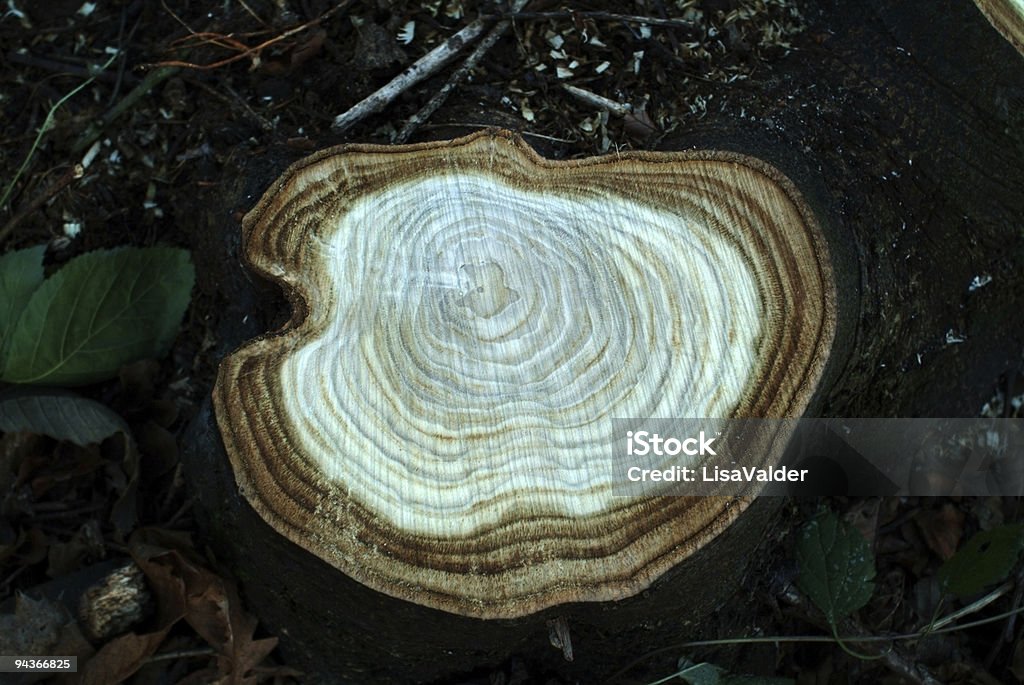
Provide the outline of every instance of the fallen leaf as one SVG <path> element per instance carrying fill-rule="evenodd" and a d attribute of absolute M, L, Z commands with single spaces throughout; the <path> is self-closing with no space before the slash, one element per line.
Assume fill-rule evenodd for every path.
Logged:
<path fill-rule="evenodd" d="M 796 583 L 823 613 L 831 625 L 835 626 L 838 620 L 851 614 L 865 605 L 874 591 L 875 568 L 873 555 L 861 535 L 844 523 L 831 511 L 818 516 L 802 528 L 797 543 L 796 551 L 800 574 Z"/>
<path fill-rule="evenodd" d="M 844 515 L 843 519 L 860 533 L 870 548 L 874 547 L 876 533 L 878 522 L 881 498 L 870 498 L 855 505 Z"/>
<path fill-rule="evenodd" d="M 136 526 L 138 515 L 137 499 L 139 480 L 139 453 L 134 440 L 127 439 L 122 443 L 123 452 L 119 463 L 112 463 L 108 465 L 107 473 L 114 484 L 114 489 L 118 496 L 111 509 L 110 520 L 114 526 L 117 536 L 122 539 Z"/>
<path fill-rule="evenodd" d="M 45 598 L 36 600 L 20 592 L 16 595 L 14 612 L 10 614 L 0 614 L 0 654 L 13 655 L 48 654 L 50 647 L 57 643 L 62 628 L 68 621 L 64 611 L 60 605 Z"/>
<path fill-rule="evenodd" d="M 47 575 L 54 579 L 79 570 L 83 560 L 89 557 L 100 558 L 105 550 L 103 536 L 98 522 L 94 519 L 88 519 L 67 542 L 56 543 L 50 546 L 48 554 L 48 564 Z"/>
<path fill-rule="evenodd" d="M 955 554 L 963 533 L 964 513 L 951 503 L 946 503 L 940 510 L 921 511 L 915 518 L 918 527 L 928 547 L 940 558 L 944 561 L 948 560 Z"/>
<path fill-rule="evenodd" d="M 121 417 L 101 403 L 68 393 L 46 392 L 19 389 L 18 394 L 0 399 L 0 430 L 7 432 L 24 432 L 47 436 L 59 440 L 66 440 L 80 446 L 96 444 L 119 432 L 128 435 L 128 427 Z"/>
<path fill-rule="evenodd" d="M 190 557 L 187 550 L 169 549 L 141 541 L 164 539 L 171 543 L 180 542 L 175 536 L 163 536 L 159 531 L 145 530 L 134 535 L 132 541 L 133 558 L 146 576 L 157 602 L 157 630 L 144 635 L 130 634 L 117 638 L 104 647 L 87 665 L 85 683 L 116 683 L 128 677 L 140 668 L 147 657 L 153 654 L 176 623 L 183 619 L 217 652 L 216 667 L 191 674 L 182 683 L 222 683 L 226 685 L 255 685 L 257 678 L 249 673 L 264 660 L 277 645 L 277 638 L 253 639 L 258 620 L 244 610 L 236 587 Z"/>
<path fill-rule="evenodd" d="M 1004 580 L 1016 564 L 1024 545 L 1024 524 L 999 526 L 975 535 L 950 559 L 939 569 L 938 576 L 944 588 L 960 597 L 966 597 L 976 594 L 988 586 Z"/>
<path fill-rule="evenodd" d="M 218 652 L 216 682 L 233 685 L 256 683 L 256 678 L 248 675 L 252 669 L 259 665 L 277 645 L 277 638 L 252 639 L 258 623 L 257 619 L 245 611 L 235 585 L 221 578 L 209 574 L 197 580 L 194 590 L 202 590 L 189 596 L 185 620 Z"/>

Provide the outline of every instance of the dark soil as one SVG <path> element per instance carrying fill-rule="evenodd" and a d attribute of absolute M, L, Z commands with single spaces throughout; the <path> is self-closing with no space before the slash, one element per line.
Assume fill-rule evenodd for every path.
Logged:
<path fill-rule="evenodd" d="M 203 596 L 223 601 L 232 626 L 254 639 L 232 647 L 201 628 L 210 616 L 192 608 L 183 622 L 165 621 L 168 584 L 152 587 L 152 602 L 126 630 L 158 637 L 134 648 L 116 634 L 77 643 L 81 671 L 90 654 L 107 651 L 106 682 L 212 682 L 244 664 L 253 681 L 302 681 L 251 618 L 261 612 L 236 594 L 236 573 L 220 566 L 196 522 L 175 439 L 209 393 L 223 341 L 218 338 L 225 287 L 218 277 L 225 236 L 201 234 L 203 204 L 238 191 L 237 169 L 263 166 L 268 177 L 247 181 L 258 194 L 284 162 L 337 142 L 387 143 L 443 84 L 454 65 L 404 92 L 396 101 L 340 137 L 331 132 L 331 121 L 479 14 L 471 0 L 398 1 L 242 0 L 218 3 L 60 0 L 46 3 L 9 2 L 0 24 L 0 182 L 13 190 L 0 212 L 0 251 L 45 243 L 51 269 L 88 250 L 121 245 L 175 245 L 191 248 L 200 276 L 180 336 L 169 358 L 128 366 L 118 380 L 84 390 L 126 417 L 139 443 L 141 481 L 134 517 L 118 518 L 127 461 L 115 443 L 82 449 L 36 436 L 6 434 L 0 442 L 0 610 L 10 611 L 17 593 L 73 596 L 115 566 L 132 558 L 150 573 L 201 580 Z M 562 3 L 535 1 L 453 95 L 413 136 L 413 140 L 450 137 L 495 124 L 520 131 L 542 154 L 557 158 L 689 145 L 770 138 L 817 99 L 792 86 L 791 76 L 840 39 L 811 0 L 638 0 L 634 3 L 594 0 L 567 11 Z M 820 506 L 832 507 L 861 530 L 877 554 L 877 586 L 871 603 L 858 614 L 863 628 L 877 634 L 913 632 L 933 618 L 936 568 L 972 534 L 1023 516 L 1017 499 L 839 499 L 790 504 L 772 542 L 771 573 L 750 581 L 722 613 L 732 630 L 712 637 L 827 634 L 812 611 L 779 603 L 780 586 L 793 578 L 792 531 Z M 858 661 L 833 644 L 782 643 L 693 649 L 647 659 L 618 676 L 616 682 L 648 682 L 669 674 L 679 656 L 716 663 L 735 672 L 793 678 L 799 683 L 906 682 L 879 661 Z M 943 683 L 1024 682 L 1024 648 L 1019 624 L 1012 619 L 900 645 L 906 658 L 929 667 Z M 856 89 L 846 83 L 886 76 L 847 73 L 833 82 L 832 111 L 814 111 L 821 132 L 805 146 L 867 147 L 860 126 L 832 127 Z M 1023 375 L 982 359 L 975 370 L 989 385 L 990 402 L 977 401 L 966 415 L 1020 416 Z M 532 668 L 529 653 L 505 664 L 481 664 L 471 683 L 563 682 Z M 1024 124 L 1024 91 L 1012 86 L 1001 92 L 1007 128 Z M 1020 607 L 1023 592 L 1018 583 L 973 619 Z M 630 107 L 618 115 L 565 91 L 566 83 Z M 284 311 L 280 297 L 248 323 L 256 332 L 279 321 Z M 91 77 L 93 81 L 55 110 L 50 127 L 40 134 L 52 105 Z M 614 12 L 648 16 L 652 24 L 621 20 Z M 910 349 L 893 363 L 912 365 Z"/>

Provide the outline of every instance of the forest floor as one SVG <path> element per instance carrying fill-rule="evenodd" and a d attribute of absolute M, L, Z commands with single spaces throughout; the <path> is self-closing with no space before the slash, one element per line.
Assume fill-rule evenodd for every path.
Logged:
<path fill-rule="evenodd" d="M 224 163 L 242 143 L 251 151 L 281 145 L 298 154 L 348 140 L 386 144 L 402 138 L 438 138 L 498 124 L 519 131 L 546 156 L 563 159 L 658 146 L 666 137 L 727 111 L 733 118 L 761 115 L 771 107 L 758 94 L 801 50 L 830 41 L 829 32 L 799 0 L 638 0 L 628 3 L 594 0 L 575 13 L 552 1 L 533 1 L 440 108 L 412 131 L 402 128 L 440 89 L 471 47 L 430 78 L 401 92 L 391 105 L 358 121 L 343 137 L 331 130 L 332 120 L 478 16 L 470 0 L 273 0 L 226 0 L 220 3 L 56 0 L 42 4 L 8 0 L 0 10 L 0 183 L 11 191 L 0 208 L 0 252 L 45 243 L 48 271 L 87 251 L 121 245 L 194 247 L 181 227 L 197 214 L 196 197 L 223 182 Z M 112 440 L 85 448 L 33 434 L 4 434 L 0 440 L 0 594 L 0 627 L 52 634 L 59 653 L 78 653 L 80 672 L 91 659 L 93 682 L 171 683 L 303 681 L 255 620 L 260 613 L 204 543 L 179 461 L 176 438 L 212 385 L 215 312 L 200 284 L 170 356 L 126 366 L 118 379 L 79 390 L 123 416 L 139 447 L 134 464 Z M 807 607 L 780 605 L 775 581 L 793 567 L 793 531 L 823 506 L 831 508 L 862 533 L 876 554 L 876 591 L 858 618 L 860 628 L 878 634 L 912 633 L 928 623 L 937 607 L 936 569 L 972 535 L 1024 517 L 1019 500 L 1008 498 L 836 498 L 788 505 L 775 537 L 777 574 L 749 581 L 736 597 L 737 633 L 718 637 L 828 636 Z M 779 641 L 773 644 L 681 649 L 677 656 L 716 664 L 735 672 L 792 679 L 800 685 L 915 681 L 888 660 L 859 660 L 835 644 Z M 899 648 L 903 664 L 923 664 L 943 683 L 1024 683 L 1024 644 L 1019 623 L 1010 617 L 976 628 L 908 641 Z M 80 615 L 73 635 L 63 629 L 62 611 L 80 612 L 77 599 L 113 571 L 122 574 L 109 591 L 127 616 L 102 630 Z M 484 665 L 469 683 L 563 682 L 533 669 L 526 653 L 503 665 Z M 1020 417 L 1023 377 L 992 378 L 994 397 L 978 414 Z M 1023 591 L 1020 575 L 972 620 L 1020 607 Z M 662 657 L 627 668 L 613 682 L 646 683 L 667 675 Z M 138 491 L 127 518 L 122 503 L 130 481 Z"/>

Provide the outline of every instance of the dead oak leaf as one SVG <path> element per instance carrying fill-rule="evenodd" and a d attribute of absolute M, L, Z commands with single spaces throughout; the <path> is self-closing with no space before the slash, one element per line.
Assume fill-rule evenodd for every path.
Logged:
<path fill-rule="evenodd" d="M 915 521 L 928 547 L 940 558 L 944 561 L 948 560 L 955 554 L 962 536 L 965 516 L 962 511 L 950 503 L 945 503 L 941 509 L 930 511 L 922 511 L 915 517 Z"/>
<path fill-rule="evenodd" d="M 278 638 L 253 639 L 258 622 L 256 618 L 245 611 L 235 585 L 221 578 L 217 578 L 200 593 L 189 598 L 186 620 L 217 652 L 217 672 L 215 682 L 221 685 L 248 685 L 257 683 L 257 677 L 249 674 L 277 647 Z"/>

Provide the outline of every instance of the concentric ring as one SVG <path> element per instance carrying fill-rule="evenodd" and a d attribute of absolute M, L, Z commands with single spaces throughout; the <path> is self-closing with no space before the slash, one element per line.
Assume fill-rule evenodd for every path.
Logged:
<path fill-rule="evenodd" d="M 607 467 L 613 416 L 727 416 L 740 400 L 753 370 L 763 325 L 762 293 L 744 255 L 699 213 L 673 214 L 607 194 L 584 192 L 575 197 L 522 190 L 489 175 L 460 173 L 420 178 L 355 201 L 327 237 L 325 271 L 334 277 L 321 305 L 339 313 L 328 328 L 286 356 L 280 367 L 281 400 L 293 418 L 290 435 L 327 475 L 359 495 L 367 506 L 416 533 L 458 538 L 495 524 L 508 513 L 496 501 L 559 515 L 594 512 L 610 506 L 611 472 Z M 327 414 L 302 412 L 312 406 L 329 407 Z"/>
<path fill-rule="evenodd" d="M 745 498 L 611 497 L 612 418 L 800 417 L 822 376 L 835 328 L 835 293 L 827 249 L 813 217 L 788 179 L 762 162 L 727 152 L 635 153 L 568 162 L 544 161 L 511 132 L 489 131 L 462 139 L 402 147 L 346 146 L 319 153 L 291 167 L 243 220 L 245 255 L 255 271 L 281 285 L 293 305 L 292 319 L 279 330 L 248 343 L 222 361 L 213 397 L 221 434 L 241 493 L 275 530 L 368 587 L 421 604 L 475 617 L 516 617 L 559 603 L 619 599 L 636 593 L 719 534 L 746 509 Z M 770 444 L 758 457 L 765 465 L 778 456 Z"/>

